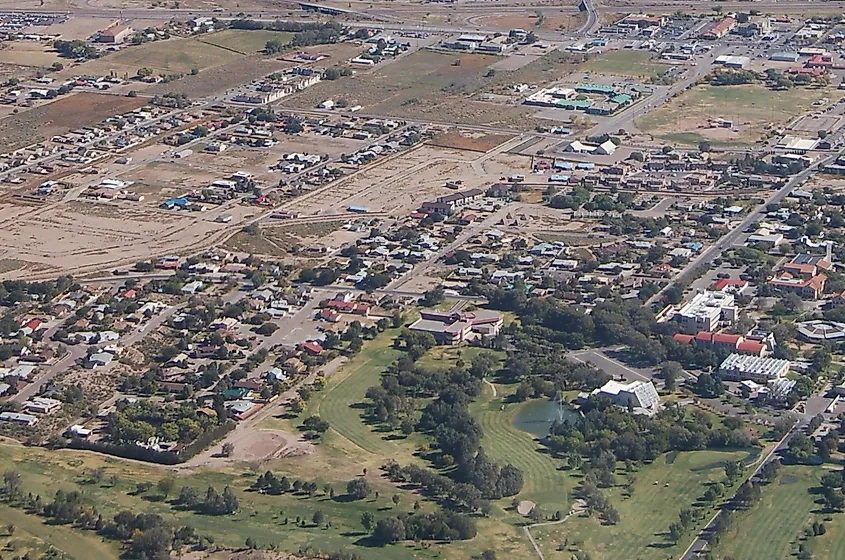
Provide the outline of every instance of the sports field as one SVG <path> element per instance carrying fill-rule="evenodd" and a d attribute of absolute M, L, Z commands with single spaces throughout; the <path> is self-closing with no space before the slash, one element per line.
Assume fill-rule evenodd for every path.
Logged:
<path fill-rule="evenodd" d="M 824 559 L 845 558 L 845 513 L 825 514 L 820 511 L 821 506 L 815 502 L 819 496 L 810 492 L 810 489 L 820 486 L 820 477 L 825 472 L 823 468 L 816 466 L 781 466 L 779 479 L 763 488 L 761 501 L 749 510 L 735 515 L 730 531 L 722 537 L 716 550 L 720 555 L 749 560 L 767 560 L 777 558 L 788 558 L 797 553 L 799 543 L 803 543 L 812 553 L 814 558 Z M 824 535 L 803 539 L 803 528 L 811 527 L 814 520 L 824 523 L 827 531 Z"/>
<path fill-rule="evenodd" d="M 835 94 L 829 88 L 797 87 L 787 91 L 772 91 L 759 83 L 733 86 L 717 86 L 701 85 L 685 92 L 658 108 L 637 119 L 635 123 L 638 129 L 666 142 L 694 145 L 706 140 L 714 145 L 741 145 L 754 144 L 770 129 L 787 123 L 794 117 L 810 110 L 815 102 Z M 733 126 L 729 128 L 716 125 L 718 119 L 730 120 Z"/>

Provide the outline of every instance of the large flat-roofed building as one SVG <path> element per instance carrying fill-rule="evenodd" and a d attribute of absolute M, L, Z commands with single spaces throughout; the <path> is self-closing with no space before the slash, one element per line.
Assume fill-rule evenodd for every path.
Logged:
<path fill-rule="evenodd" d="M 452 194 L 441 196 L 434 201 L 427 201 L 422 204 L 422 210 L 425 212 L 431 212 L 445 215 L 449 215 L 453 213 L 455 209 L 468 204 L 483 197 L 485 193 L 479 189 L 469 189 Z"/>
<path fill-rule="evenodd" d="M 32 415 L 8 411 L 0 413 L 0 422 L 7 422 L 21 424 L 31 426 L 37 423 L 38 418 Z"/>
<path fill-rule="evenodd" d="M 784 377 L 789 370 L 789 361 L 781 359 L 768 358 L 751 355 L 743 355 L 734 353 L 728 356 L 720 365 L 719 372 L 722 378 L 730 380 L 750 380 L 759 383 L 767 383 L 772 380 Z"/>
<path fill-rule="evenodd" d="M 735 321 L 737 313 L 733 294 L 724 292 L 705 291 L 696 295 L 674 315 L 674 320 L 679 323 L 682 331 L 688 334 L 694 334 L 700 331 L 717 331 L 720 323 L 725 322 L 729 323 Z"/>
<path fill-rule="evenodd" d="M 704 39 L 714 40 L 719 39 L 731 31 L 736 26 L 737 22 L 734 18 L 726 17 L 719 21 L 713 23 L 699 36 Z"/>
<path fill-rule="evenodd" d="M 592 395 L 608 397 L 615 404 L 622 407 L 629 407 L 633 408 L 635 412 L 644 413 L 652 412 L 659 403 L 659 396 L 652 383 L 638 380 L 628 383 L 624 383 L 612 380 L 601 387 L 593 391 Z"/>
<path fill-rule="evenodd" d="M 132 29 L 126 26 L 116 23 L 99 32 L 97 39 L 98 42 L 116 44 L 121 43 L 129 37 L 132 33 Z"/>
<path fill-rule="evenodd" d="M 418 332 L 427 332 L 433 335 L 438 344 L 445 345 L 454 345 L 464 342 L 471 342 L 480 338 L 496 336 L 501 328 L 503 321 L 503 315 L 495 311 L 480 310 L 470 312 L 456 313 L 450 313 L 431 311 L 421 311 L 421 318 L 410 326 L 410 330 Z"/>

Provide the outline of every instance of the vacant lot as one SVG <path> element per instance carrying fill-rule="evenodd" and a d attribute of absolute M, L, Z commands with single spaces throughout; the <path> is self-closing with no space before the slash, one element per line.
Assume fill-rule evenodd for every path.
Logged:
<path fill-rule="evenodd" d="M 499 61 L 500 57 L 475 54 L 447 54 L 424 49 L 373 72 L 339 80 L 320 83 L 302 93 L 285 100 L 283 104 L 303 108 L 312 108 L 326 99 L 346 99 L 350 105 L 362 105 L 367 112 L 404 118 L 456 124 L 482 124 L 518 130 L 533 128 L 542 122 L 531 117 L 535 110 L 527 107 L 480 101 L 480 94 L 488 93 L 512 92 L 512 85 L 523 83 L 547 83 L 564 77 L 574 69 L 577 61 L 565 53 L 554 51 L 533 62 L 514 71 L 488 72 L 489 66 Z"/>
<path fill-rule="evenodd" d="M 203 36 L 200 40 L 201 42 L 237 52 L 241 54 L 248 55 L 255 54 L 263 51 L 267 42 L 273 40 L 277 40 L 283 43 L 288 43 L 292 37 L 291 33 L 263 30 L 227 30 Z"/>
<path fill-rule="evenodd" d="M 775 558 L 790 558 L 797 550 L 797 542 L 803 542 L 816 558 L 845 558 L 845 531 L 842 514 L 823 514 L 819 504 L 815 503 L 820 495 L 810 493 L 810 489 L 820 486 L 820 477 L 825 471 L 819 467 L 797 466 L 783 466 L 778 479 L 763 488 L 761 501 L 748 511 L 736 514 L 730 530 L 721 540 L 717 549 L 719 556 L 757 560 L 767 560 Z M 824 522 L 827 530 L 825 535 L 798 541 L 805 527 L 811 526 L 814 521 Z M 832 515 L 832 520 L 824 521 L 828 515 Z"/>
<path fill-rule="evenodd" d="M 458 131 L 452 131 L 439 134 L 433 138 L 430 144 L 435 146 L 447 148 L 453 148 L 463 150 L 486 152 L 514 137 L 512 135 L 502 134 L 493 134 L 473 133 Z"/>
<path fill-rule="evenodd" d="M 527 31 L 538 30 L 546 31 L 555 30 L 565 31 L 578 29 L 585 23 L 586 17 L 584 13 L 543 10 L 541 19 L 535 12 L 521 14 L 513 13 L 502 15 L 490 15 L 470 18 L 473 23 L 504 28 L 519 28 Z"/>
<path fill-rule="evenodd" d="M 672 66 L 654 62 L 651 53 L 647 52 L 628 50 L 611 50 L 591 59 L 582 66 L 582 70 L 593 72 L 618 76 L 628 76 L 644 78 L 648 78 L 661 75 Z"/>
<path fill-rule="evenodd" d="M 144 99 L 92 93 L 77 93 L 61 97 L 55 101 L 0 119 L 0 144 L 3 150 L 13 150 L 42 140 L 56 134 L 61 134 L 73 129 L 98 123 L 104 118 L 140 107 L 146 103 Z"/>
<path fill-rule="evenodd" d="M 617 525 L 602 525 L 595 515 L 589 518 L 576 516 L 559 525 L 536 528 L 532 531 L 548 559 L 568 559 L 574 550 L 584 550 L 595 560 L 648 560 L 678 557 L 688 543 L 686 537 L 677 545 L 671 546 L 664 535 L 670 523 L 677 521 L 680 510 L 691 506 L 705 490 L 707 482 L 725 482 L 724 461 L 745 459 L 749 453 L 739 452 L 697 451 L 693 452 L 671 453 L 659 457 L 651 464 L 639 467 L 633 474 L 636 478 L 633 497 L 623 498 L 619 486 L 603 491 L 619 513 L 621 520 Z M 568 552 L 558 551 L 558 545 L 567 539 L 569 544 Z M 625 472 L 616 476 L 625 479 Z"/>
<path fill-rule="evenodd" d="M 111 53 L 99 59 L 86 63 L 83 67 L 86 73 L 98 75 L 113 72 L 119 76 L 134 75 L 139 68 L 150 68 L 154 73 L 167 74 L 189 73 L 195 68 L 201 71 L 241 59 L 244 55 L 237 52 L 195 39 L 183 39 L 179 38 L 148 43 L 142 45 L 128 47 L 115 53 Z"/>
<path fill-rule="evenodd" d="M 43 43 L 32 41 L 15 41 L 13 42 L 3 43 L 0 49 L 0 62 L 25 66 L 44 67 L 48 67 L 55 62 L 60 61 L 67 66 L 68 61 L 60 59 L 57 52 Z"/>
<path fill-rule="evenodd" d="M 713 144 L 732 145 L 754 144 L 769 129 L 784 124 L 797 115 L 807 112 L 815 101 L 832 96 L 831 90 L 808 87 L 792 89 L 788 91 L 772 91 L 759 84 L 734 86 L 716 86 L 702 85 L 685 92 L 668 103 L 637 120 L 636 124 L 639 129 L 665 141 L 692 144 L 707 140 Z M 708 125 L 714 119 L 725 119 L 733 121 L 733 128 L 724 128 Z"/>

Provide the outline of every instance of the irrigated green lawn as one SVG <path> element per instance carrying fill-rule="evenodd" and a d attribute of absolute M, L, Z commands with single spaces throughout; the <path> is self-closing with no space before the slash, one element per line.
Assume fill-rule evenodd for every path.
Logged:
<path fill-rule="evenodd" d="M 380 383 L 380 376 L 386 367 L 403 354 L 392 347 L 393 341 L 399 330 L 390 330 L 380 334 L 375 340 L 367 342 L 361 352 L 330 377 L 326 388 L 313 396 L 302 418 L 316 413 L 330 424 L 331 430 L 326 434 L 324 445 L 337 446 L 348 452 L 358 453 L 361 460 L 379 460 L 383 462 L 388 458 L 394 458 L 401 462 L 409 461 L 413 446 L 407 440 L 391 439 L 388 433 L 381 433 L 374 430 L 375 426 L 367 425 L 361 417 L 365 410 L 361 405 L 366 402 L 365 396 L 367 389 Z"/>
<path fill-rule="evenodd" d="M 571 500 L 569 494 L 574 486 L 572 478 L 564 471 L 559 469 L 563 463 L 542 452 L 542 446 L 536 442 L 531 434 L 522 431 L 514 426 L 514 418 L 521 404 L 504 404 L 503 393 L 510 390 L 501 385 L 497 385 L 498 396 L 493 399 L 491 389 L 485 386 L 483 394 L 471 406 L 470 410 L 483 429 L 484 437 L 482 444 L 487 454 L 501 464 L 511 463 L 522 470 L 526 483 L 518 498 L 532 501 L 541 506 L 543 510 L 551 514 L 559 510 L 565 514 L 569 509 Z"/>
<path fill-rule="evenodd" d="M 818 496 L 810 493 L 809 489 L 820 485 L 820 477 L 825 471 L 819 466 L 782 466 L 778 480 L 763 488 L 761 501 L 746 512 L 735 515 L 730 531 L 723 536 L 716 550 L 720 556 L 728 556 L 750 560 L 767 560 L 777 558 L 788 558 L 797 551 L 799 543 L 803 543 L 813 552 L 814 558 L 823 559 L 845 558 L 845 514 L 824 514 L 819 511 L 821 505 L 814 503 Z M 812 525 L 813 521 L 824 522 L 827 530 L 825 535 L 804 540 L 798 540 L 803 534 L 803 529 Z M 832 517 L 832 521 L 824 521 L 827 515 Z"/>
<path fill-rule="evenodd" d="M 691 531 L 676 545 L 670 545 L 664 536 L 670 523 L 677 521 L 680 510 L 691 507 L 704 492 L 706 482 L 725 481 L 723 466 L 725 461 L 747 458 L 748 452 L 695 451 L 663 455 L 651 464 L 641 467 L 635 474 L 634 495 L 626 500 L 621 494 L 622 488 L 618 487 L 604 490 L 605 494 L 619 513 L 621 520 L 616 526 L 603 526 L 596 516 L 588 518 L 575 516 L 562 524 L 532 529 L 547 559 L 569 560 L 573 550 L 587 551 L 594 560 L 651 560 L 677 557 L 691 541 L 695 531 Z M 556 548 L 567 539 L 571 549 L 561 552 Z M 625 474 L 621 473 L 616 477 L 621 484 L 625 482 Z M 709 509 L 704 511 L 707 518 L 713 513 Z"/>
<path fill-rule="evenodd" d="M 672 66 L 652 61 L 652 56 L 650 52 L 630 50 L 609 50 L 590 60 L 578 69 L 583 71 L 622 76 L 630 76 L 644 78 L 661 75 Z"/>

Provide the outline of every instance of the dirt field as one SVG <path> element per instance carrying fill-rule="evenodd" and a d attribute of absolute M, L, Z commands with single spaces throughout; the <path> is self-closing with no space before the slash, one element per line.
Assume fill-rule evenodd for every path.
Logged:
<path fill-rule="evenodd" d="M 121 208 L 115 205 L 80 201 L 33 208 L 5 205 L 0 207 L 0 257 L 53 266 L 60 270 L 70 271 L 96 267 L 100 269 L 109 267 L 118 262 L 132 262 L 169 253 L 190 251 L 206 246 L 227 229 L 223 225 L 212 222 L 197 214 L 157 213 Z M 10 276 L 20 276 L 28 271 L 13 272 Z"/>
<path fill-rule="evenodd" d="M 583 13 L 565 12 L 550 10 L 542 10 L 543 17 L 541 21 L 535 12 L 530 12 L 523 14 L 488 15 L 469 18 L 470 23 L 495 27 L 499 27 L 503 29 L 523 29 L 527 31 L 535 30 L 550 31 L 557 30 L 564 31 L 577 30 L 586 22 L 586 17 Z"/>
<path fill-rule="evenodd" d="M 485 188 L 508 174 L 528 171 L 530 158 L 496 153 L 479 154 L 464 150 L 447 149 L 431 146 L 423 146 L 374 166 L 370 166 L 335 183 L 327 191 L 301 197 L 285 205 L 286 209 L 298 212 L 305 217 L 318 213 L 327 217 L 335 214 L 348 215 L 346 210 L 349 205 L 359 205 L 368 207 L 371 213 L 382 212 L 398 217 L 419 207 L 423 201 L 452 192 L 444 186 L 447 181 L 463 180 L 463 188 Z"/>
<path fill-rule="evenodd" d="M 498 134 L 473 133 L 460 131 L 450 131 L 439 134 L 432 139 L 429 145 L 445 148 L 450 148 L 464 150 L 486 152 L 514 137 L 512 135 Z"/>
<path fill-rule="evenodd" d="M 301 108 L 312 108 L 326 99 L 346 98 L 350 105 L 360 104 L 369 114 L 388 115 L 400 118 L 427 120 L 434 122 L 496 126 L 517 130 L 525 130 L 547 123 L 531 117 L 534 111 L 523 106 L 481 101 L 481 94 L 489 93 L 512 92 L 512 86 L 521 83 L 548 83 L 568 75 L 575 67 L 576 60 L 564 52 L 555 51 L 515 71 L 500 71 L 488 76 L 487 67 L 500 61 L 500 57 L 473 54 L 463 55 L 440 53 L 424 49 L 374 72 L 332 82 L 322 82 L 299 94 L 283 100 L 281 104 Z"/>
<path fill-rule="evenodd" d="M 55 51 L 45 44 L 34 41 L 13 41 L 0 44 L 0 62 L 8 64 L 24 66 L 32 66 L 42 68 L 48 67 L 55 62 L 61 62 L 67 65 L 67 60 L 62 60 Z"/>
<path fill-rule="evenodd" d="M 794 117 L 811 109 L 812 103 L 823 98 L 831 98 L 835 93 L 828 89 L 818 89 L 810 87 L 796 88 L 783 92 L 769 90 L 758 84 L 736 86 L 699 86 L 686 92 L 636 121 L 636 125 L 639 129 L 665 141 L 696 144 L 703 140 L 729 145 L 739 145 L 755 143 L 770 127 L 783 125 Z M 732 129 L 709 125 L 710 121 L 719 118 L 733 121 Z"/>
<path fill-rule="evenodd" d="M 42 140 L 56 134 L 61 134 L 76 128 L 97 123 L 107 117 L 143 106 L 146 100 L 140 98 L 133 98 L 84 92 L 63 96 L 52 102 L 0 119 L 0 146 L 5 150 L 10 151 Z"/>
<path fill-rule="evenodd" d="M 296 65 L 274 57 L 268 57 L 260 55 L 253 55 L 246 57 L 239 58 L 225 64 L 204 70 L 196 75 L 188 75 L 177 81 L 153 86 L 144 91 L 152 94 L 169 92 L 184 93 L 190 97 L 194 98 L 212 95 Z M 348 44 L 323 46 L 318 49 L 312 49 L 330 57 L 313 66 L 322 68 L 334 65 L 334 61 L 355 55 L 361 49 Z"/>
<path fill-rule="evenodd" d="M 233 50 L 245 55 L 249 55 L 256 54 L 263 51 L 267 42 L 271 40 L 277 40 L 283 43 L 289 42 L 293 35 L 291 33 L 263 30 L 226 30 L 209 34 L 199 39 L 202 42 L 228 49 Z"/>
<path fill-rule="evenodd" d="M 110 53 L 101 58 L 85 63 L 83 67 L 86 73 L 97 75 L 106 75 L 112 72 L 118 76 L 134 75 L 139 68 L 149 68 L 155 72 L 165 74 L 188 73 L 195 68 L 201 71 L 242 59 L 243 54 L 194 39 L 174 39 L 158 41 L 137 46 L 131 46 L 114 53 Z"/>

